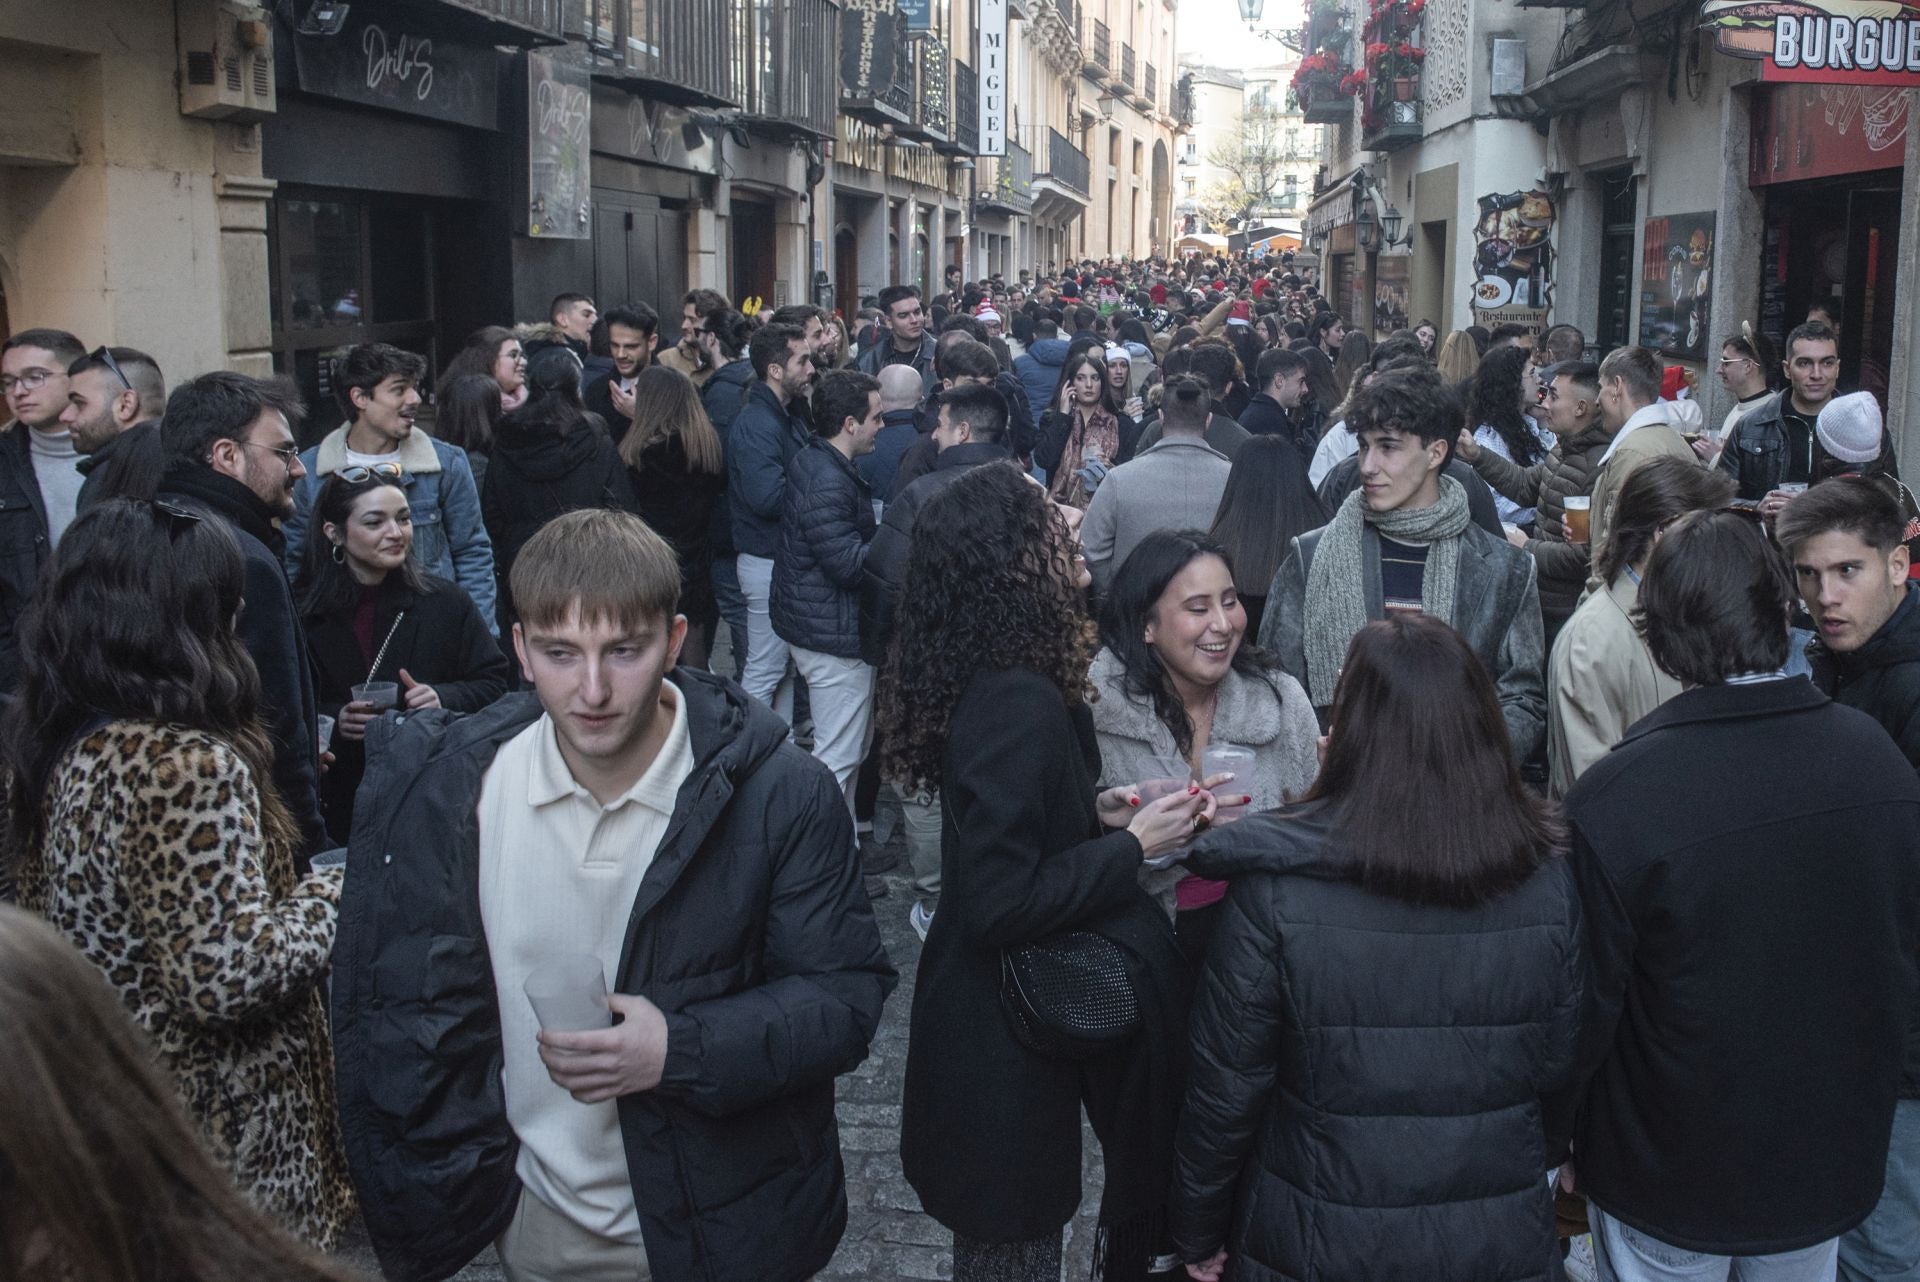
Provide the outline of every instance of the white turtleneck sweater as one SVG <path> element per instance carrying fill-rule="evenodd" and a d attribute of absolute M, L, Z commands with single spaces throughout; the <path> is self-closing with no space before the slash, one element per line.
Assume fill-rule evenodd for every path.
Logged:
<path fill-rule="evenodd" d="M 48 432 L 29 427 L 31 459 L 47 516 L 50 544 L 56 546 L 75 516 L 78 496 L 85 477 L 76 469 L 79 458 L 69 431 Z"/>

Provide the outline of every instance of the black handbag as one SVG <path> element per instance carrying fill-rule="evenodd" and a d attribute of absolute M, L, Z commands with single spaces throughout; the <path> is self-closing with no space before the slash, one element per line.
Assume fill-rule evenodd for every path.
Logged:
<path fill-rule="evenodd" d="M 1125 963 L 1125 952 L 1111 940 L 1090 930 L 1066 931 L 1039 941 L 1002 950 L 1001 1005 L 1016 1038 L 1025 1048 L 1043 1057 L 1065 1060 L 1085 1060 L 1103 1055 L 1130 1040 L 1141 1029 L 1141 1008 Z"/>

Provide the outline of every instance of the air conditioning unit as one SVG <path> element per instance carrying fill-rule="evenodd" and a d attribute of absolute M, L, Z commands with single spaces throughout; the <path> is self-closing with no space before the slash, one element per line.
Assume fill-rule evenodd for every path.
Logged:
<path fill-rule="evenodd" d="M 271 22 L 265 10 L 242 0 L 176 0 L 177 45 L 179 54 L 178 78 L 181 114 L 187 117 L 247 122 L 276 112 L 276 92 Z"/>

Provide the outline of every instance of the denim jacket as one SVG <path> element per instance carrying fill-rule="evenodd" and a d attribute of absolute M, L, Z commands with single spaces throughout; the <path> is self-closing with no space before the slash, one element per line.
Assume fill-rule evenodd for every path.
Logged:
<path fill-rule="evenodd" d="M 403 441 L 391 460 L 402 468 L 414 529 L 413 553 L 420 570 L 459 583 L 491 628 L 496 618 L 496 596 L 492 545 L 482 520 L 477 487 L 465 452 L 416 429 Z M 347 428 L 341 427 L 300 456 L 307 473 L 294 487 L 295 512 L 282 523 L 289 578 L 297 582 L 314 502 L 323 480 L 345 466 Z"/>

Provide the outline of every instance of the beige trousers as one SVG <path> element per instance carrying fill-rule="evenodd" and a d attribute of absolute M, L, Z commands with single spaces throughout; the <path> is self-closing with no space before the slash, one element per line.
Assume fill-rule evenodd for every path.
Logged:
<path fill-rule="evenodd" d="M 652 1276 L 643 1245 L 616 1242 L 584 1230 L 523 1189 L 513 1219 L 495 1243 L 508 1282 L 651 1282 Z"/>

